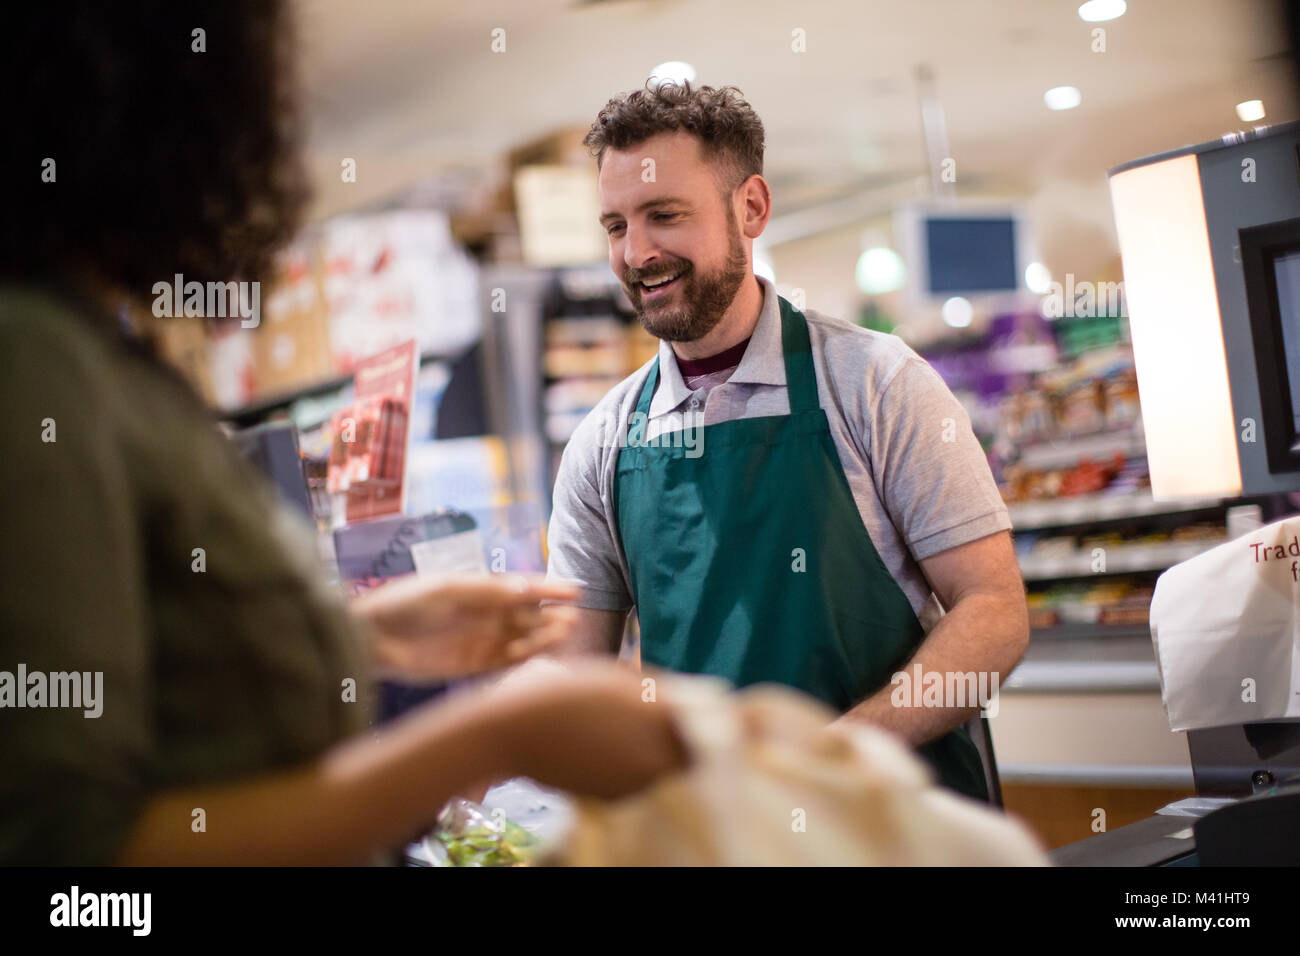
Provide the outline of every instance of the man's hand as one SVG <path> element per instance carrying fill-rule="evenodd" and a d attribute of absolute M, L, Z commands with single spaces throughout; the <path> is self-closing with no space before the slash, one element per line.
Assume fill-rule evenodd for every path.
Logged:
<path fill-rule="evenodd" d="M 569 641 L 576 618 L 576 609 L 562 605 L 539 606 L 541 601 L 575 601 L 581 593 L 576 586 L 543 580 L 541 576 L 488 575 L 433 581 L 412 575 L 386 584 L 357 596 L 351 607 L 371 631 L 373 662 L 379 672 L 426 680 L 452 679 L 510 666 L 540 652 Z"/>

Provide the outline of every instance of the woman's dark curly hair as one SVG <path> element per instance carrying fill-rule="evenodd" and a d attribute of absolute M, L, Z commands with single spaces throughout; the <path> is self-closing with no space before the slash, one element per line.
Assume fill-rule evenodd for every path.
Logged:
<path fill-rule="evenodd" d="M 659 133 L 681 131 L 691 133 L 700 140 L 704 157 L 717 164 L 720 183 L 728 192 L 753 175 L 762 173 L 765 135 L 762 122 L 737 87 L 693 87 L 689 82 L 675 83 L 658 81 L 652 78 L 643 89 L 615 97 L 602 108 L 584 140 L 584 144 L 601 164 L 607 148 L 628 149 Z"/>
<path fill-rule="evenodd" d="M 5 138 L 7 202 L 0 218 L 0 279 L 57 279 L 88 274 L 142 300 L 149 298 L 154 281 L 169 281 L 175 272 L 202 282 L 266 276 L 271 255 L 295 230 L 308 192 L 299 157 L 292 32 L 286 3 L 275 0 L 220 0 L 179 3 L 174 0 L 51 0 L 24 4 L 8 13 L 0 48 L 8 76 Z M 199 29 L 205 52 L 195 51 Z"/>

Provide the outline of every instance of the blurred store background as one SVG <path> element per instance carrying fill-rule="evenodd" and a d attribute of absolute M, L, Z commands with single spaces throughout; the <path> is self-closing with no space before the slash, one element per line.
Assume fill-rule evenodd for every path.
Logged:
<path fill-rule="evenodd" d="M 911 2 L 731 3 L 706 0 L 482 0 L 478 3 L 308 0 L 299 6 L 314 203 L 309 225 L 285 256 L 257 329 L 197 319 L 166 323 L 166 350 L 233 428 L 286 420 L 296 423 L 322 529 L 340 523 L 323 488 L 339 410 L 352 406 L 356 363 L 412 338 L 419 348 L 403 511 L 411 517 L 451 509 L 505 522 L 507 567 L 538 567 L 554 469 L 570 432 L 606 390 L 653 355 L 657 344 L 637 325 L 608 266 L 596 209 L 595 168 L 580 140 L 605 99 L 657 75 L 739 87 L 764 121 L 775 210 L 756 264 L 796 303 L 899 335 L 933 363 L 967 408 L 1010 508 L 1034 626 L 1031 655 L 1007 684 L 992 729 L 1007 800 L 1055 845 L 1089 836 L 1087 807 L 1108 806 L 1113 827 L 1193 791 L 1184 736 L 1167 730 L 1146 621 L 1153 584 L 1160 571 L 1292 506 L 1272 498 L 1152 498 L 1106 171 L 1134 158 L 1296 118 L 1295 90 L 1279 11 L 1271 3 L 1211 0 L 915 0 Z"/>

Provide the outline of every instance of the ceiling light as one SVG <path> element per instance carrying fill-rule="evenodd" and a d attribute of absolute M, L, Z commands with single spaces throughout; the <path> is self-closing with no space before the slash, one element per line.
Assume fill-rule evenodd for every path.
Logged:
<path fill-rule="evenodd" d="M 944 302 L 941 308 L 941 316 L 946 324 L 955 328 L 964 328 L 970 326 L 973 315 L 973 308 L 968 299 L 958 296 L 950 298 Z"/>
<path fill-rule="evenodd" d="M 690 64 L 680 61 L 668 61 L 657 66 L 651 71 L 649 78 L 655 86 L 667 83 L 678 85 L 684 82 L 694 82 L 696 78 L 696 71 Z"/>
<path fill-rule="evenodd" d="M 1044 294 L 1049 291 L 1051 283 L 1051 274 L 1044 264 L 1040 262 L 1032 262 L 1026 267 L 1024 278 L 1026 287 L 1034 294 Z"/>
<path fill-rule="evenodd" d="M 1077 107 L 1081 101 L 1081 95 L 1079 90 L 1072 86 L 1062 86 L 1049 89 L 1044 95 L 1044 103 L 1049 109 L 1058 111 L 1071 109 Z"/>
<path fill-rule="evenodd" d="M 902 258 L 893 250 L 886 247 L 874 247 L 863 252 L 857 262 L 855 269 L 855 278 L 858 286 L 863 293 L 870 295 L 884 294 L 900 289 L 905 281 L 906 271 Z"/>
<path fill-rule="evenodd" d="M 1237 104 L 1235 108 L 1238 116 L 1243 122 L 1254 122 L 1265 118 L 1265 110 L 1261 100 L 1256 99 L 1242 102 Z"/>
<path fill-rule="evenodd" d="M 1126 0 L 1088 0 L 1079 6 L 1078 13 L 1081 19 L 1087 22 L 1103 22 L 1118 18 L 1126 12 L 1127 5 Z"/>

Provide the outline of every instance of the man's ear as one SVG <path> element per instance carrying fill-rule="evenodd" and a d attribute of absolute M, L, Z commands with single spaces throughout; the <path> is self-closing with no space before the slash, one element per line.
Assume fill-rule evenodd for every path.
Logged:
<path fill-rule="evenodd" d="M 761 175 L 753 174 L 737 187 L 742 201 L 740 220 L 742 233 L 746 238 L 753 239 L 758 238 L 763 232 L 771 216 L 771 195 L 769 186 Z"/>

